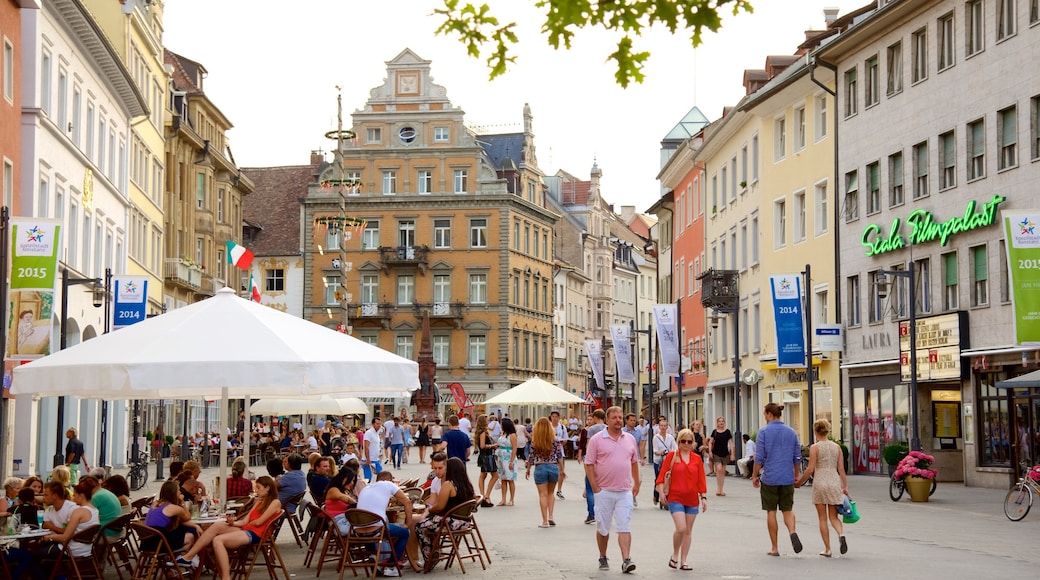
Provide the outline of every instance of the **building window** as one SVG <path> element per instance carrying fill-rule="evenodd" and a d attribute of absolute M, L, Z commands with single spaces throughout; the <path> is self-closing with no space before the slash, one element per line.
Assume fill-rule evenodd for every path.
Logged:
<path fill-rule="evenodd" d="M 737 159 L 735 155 L 731 158 L 730 165 L 730 197 L 729 199 L 731 203 L 736 201 L 738 189 L 737 170 Z M 687 211 L 688 216 L 692 216 L 692 212 Z"/>
<path fill-rule="evenodd" d="M 12 162 L 5 158 L 3 161 L 3 205 L 9 208 L 13 206 L 14 188 L 14 166 Z"/>
<path fill-rule="evenodd" d="M 432 171 L 428 170 L 419 170 L 417 177 L 418 194 L 427 194 L 432 193 L 433 189 L 432 176 Z"/>
<path fill-rule="evenodd" d="M 451 247 L 451 221 L 448 219 L 434 219 L 434 247 L 442 249 Z"/>
<path fill-rule="evenodd" d="M 45 115 L 50 116 L 52 96 L 52 59 L 49 51 L 42 51 L 40 71 L 40 106 L 41 110 Z"/>
<path fill-rule="evenodd" d="M 446 304 L 450 302 L 451 296 L 451 292 L 450 275 L 435 275 L 433 281 L 433 300 L 434 304 Z"/>
<path fill-rule="evenodd" d="M 380 224 L 378 220 L 367 221 L 361 237 L 361 246 L 363 250 L 370 249 L 375 249 L 379 247 L 380 241 Z"/>
<path fill-rule="evenodd" d="M 865 61 L 866 83 L 864 88 L 865 104 L 867 108 L 879 103 L 880 89 L 879 68 L 878 55 L 873 55 Z"/>
<path fill-rule="evenodd" d="M 928 62 L 927 51 L 927 30 L 922 28 L 912 34 L 911 39 L 912 44 L 911 48 L 912 70 L 912 83 L 917 83 L 927 79 Z"/>
<path fill-rule="evenodd" d="M 913 198 L 916 200 L 928 196 L 928 176 L 929 154 L 927 141 L 916 144 L 913 148 L 913 159 L 914 185 Z"/>
<path fill-rule="evenodd" d="M 67 73 L 63 68 L 59 67 L 58 78 L 58 82 L 57 113 L 58 125 L 63 131 L 67 131 L 68 117 L 68 78 Z"/>
<path fill-rule="evenodd" d="M 984 6 L 982 0 L 969 0 L 966 4 L 965 16 L 967 21 L 966 24 L 966 53 L 968 57 L 984 50 Z"/>
<path fill-rule="evenodd" d="M 821 94 L 816 96 L 814 100 L 815 106 L 815 125 L 814 123 L 815 139 L 818 141 L 826 137 L 828 121 L 827 116 L 827 94 Z"/>
<path fill-rule="evenodd" d="M 850 117 L 854 115 L 858 112 L 858 104 L 857 68 L 852 68 L 845 72 L 845 117 Z"/>
<path fill-rule="evenodd" d="M 8 101 L 13 102 L 14 94 L 14 46 L 10 41 L 5 38 L 4 41 L 3 64 L 3 88 L 4 96 Z"/>
<path fill-rule="evenodd" d="M 953 13 L 951 12 L 939 18 L 937 23 L 938 43 L 938 70 L 941 71 L 955 65 L 955 45 L 954 20 Z"/>
<path fill-rule="evenodd" d="M 398 245 L 407 248 L 412 247 L 416 245 L 415 222 L 412 220 L 400 220 L 398 223 L 399 236 Z"/>
<path fill-rule="evenodd" d="M 806 216 L 807 212 L 805 194 L 805 189 L 794 193 L 793 197 L 794 207 L 793 211 L 794 225 L 794 242 L 804 241 L 806 237 Z"/>
<path fill-rule="evenodd" d="M 902 151 L 889 156 L 889 207 L 901 206 L 904 202 L 904 190 L 903 185 L 904 181 L 903 168 L 903 160 Z"/>
<path fill-rule="evenodd" d="M 466 193 L 468 190 L 468 171 L 465 169 L 454 170 L 454 193 Z"/>
<path fill-rule="evenodd" d="M 759 144 L 758 133 L 752 136 L 752 145 L 751 180 L 753 183 L 758 181 L 759 175 Z"/>
<path fill-rule="evenodd" d="M 324 276 L 325 298 L 325 305 L 336 305 L 340 303 L 342 294 L 341 292 L 340 275 L 328 274 Z"/>
<path fill-rule="evenodd" d="M 1040 0 L 1030 0 L 1030 15 L 1029 19 L 1031 25 L 1040 21 Z"/>
<path fill-rule="evenodd" d="M 1008 169 L 1017 165 L 1017 109 L 1015 105 L 997 112 L 999 133 L 998 138 L 1000 146 L 1000 155 L 998 159 L 998 170 Z"/>
<path fill-rule="evenodd" d="M 414 358 L 414 337 L 405 335 L 397 335 L 395 342 L 395 353 L 399 356 L 406 359 L 411 360 Z"/>
<path fill-rule="evenodd" d="M 743 184 L 741 187 L 742 191 L 746 191 L 748 176 L 748 148 L 746 143 L 742 146 L 741 153 L 740 179 Z M 699 193 L 700 189 L 697 185 L 697 179 L 695 178 L 693 183 L 694 187 L 690 191 L 690 195 L 694 208 L 690 213 L 694 216 L 698 214 L 699 198 L 694 192 Z"/>
<path fill-rule="evenodd" d="M 80 88 L 77 84 L 73 89 L 72 112 L 72 140 L 78 147 L 80 144 L 81 132 L 81 121 L 82 93 Z"/>
<path fill-rule="evenodd" d="M 983 118 L 978 120 L 967 125 L 968 142 L 967 147 L 969 153 L 968 162 L 968 181 L 985 177 L 985 126 Z"/>
<path fill-rule="evenodd" d="M 795 135 L 795 142 L 794 146 L 796 151 L 799 151 L 805 148 L 806 144 L 806 112 L 804 107 L 799 107 L 794 111 Z"/>
<path fill-rule="evenodd" d="M 340 230 L 335 226 L 328 228 L 326 233 L 325 248 L 327 250 L 337 250 L 341 249 L 340 240 Z"/>
<path fill-rule="evenodd" d="M 482 218 L 478 219 L 470 219 L 470 247 L 475 248 L 484 248 L 488 247 L 487 238 L 487 220 Z"/>
<path fill-rule="evenodd" d="M 951 252 L 942 255 L 943 266 L 944 294 L 943 307 L 945 311 L 955 310 L 959 307 L 958 286 L 958 275 L 957 252 Z"/>
<path fill-rule="evenodd" d="M 872 323 L 881 322 L 883 315 L 883 301 L 881 297 L 880 286 L 878 282 L 878 278 L 880 271 L 876 270 L 868 273 L 871 286 L 870 295 L 870 305 L 868 322 Z"/>
<path fill-rule="evenodd" d="M 751 264 L 754 265 L 758 264 L 759 260 L 759 222 L 757 213 L 753 213 L 751 219 Z"/>
<path fill-rule="evenodd" d="M 848 291 L 847 296 L 848 322 L 849 326 L 859 326 L 861 323 L 861 308 L 860 285 L 860 280 L 858 275 L 848 277 L 847 282 Z"/>
<path fill-rule="evenodd" d="M 265 279 L 265 292 L 283 292 L 285 289 L 285 274 L 283 269 L 265 269 L 264 273 Z"/>
<path fill-rule="evenodd" d="M 977 397 L 978 404 L 976 424 L 979 432 L 977 439 L 980 443 L 978 453 L 980 466 L 1007 467 L 1011 465 L 1011 460 L 1008 430 L 1012 424 L 1008 414 L 1008 395 L 1006 389 L 999 389 L 994 385 L 1002 376 L 994 372 L 983 371 L 977 375 L 978 392 Z"/>
<path fill-rule="evenodd" d="M 786 244 L 786 200 L 778 200 L 774 202 L 774 249 L 783 248 Z M 725 253 L 723 250 L 723 260 L 725 260 Z"/>
<path fill-rule="evenodd" d="M 1017 29 L 1016 16 L 1017 9 L 1015 0 L 998 0 L 997 7 L 998 13 L 997 38 L 998 42 L 1015 34 Z"/>
<path fill-rule="evenodd" d="M 396 171 L 390 170 L 382 171 L 382 194 L 397 194 L 397 178 Z"/>
<path fill-rule="evenodd" d="M 725 205 L 727 200 L 728 182 L 728 169 L 724 163 L 721 172 L 720 178 L 721 184 L 721 195 L 720 202 L 723 204 L 721 209 L 725 209 Z"/>
<path fill-rule="evenodd" d="M 930 258 L 924 258 L 915 261 L 915 273 L 917 277 L 917 282 L 916 297 L 917 303 L 916 307 L 918 312 L 927 313 L 931 313 L 930 290 Z"/>
<path fill-rule="evenodd" d="M 486 366 L 487 362 L 487 339 L 485 335 L 470 335 L 468 342 L 468 366 Z"/>
<path fill-rule="evenodd" d="M 846 222 L 851 222 L 859 219 L 858 180 L 858 172 L 854 170 L 845 174 L 845 206 L 844 213 Z"/>
<path fill-rule="evenodd" d="M 450 351 L 450 337 L 445 335 L 436 335 L 432 337 L 432 354 L 435 364 L 439 367 L 444 368 L 449 365 Z"/>
<path fill-rule="evenodd" d="M 888 97 L 902 92 L 903 87 L 903 73 L 902 69 L 903 59 L 901 42 L 897 42 L 887 48 L 887 78 L 886 89 Z"/>
<path fill-rule="evenodd" d="M 449 142 L 450 138 L 450 131 L 448 127 L 434 127 L 434 143 L 444 143 Z"/>
<path fill-rule="evenodd" d="M 204 173 L 198 172 L 196 176 L 196 193 L 197 209 L 202 210 L 206 209 L 206 197 L 205 193 L 206 177 Z"/>
<path fill-rule="evenodd" d="M 956 184 L 956 151 L 955 136 L 953 131 L 949 131 L 939 136 L 939 153 L 942 172 L 941 176 L 940 191 L 954 187 Z"/>
<path fill-rule="evenodd" d="M 374 144 L 381 143 L 381 127 L 371 127 L 367 129 L 366 133 L 367 139 L 367 143 L 372 143 Z"/>
<path fill-rule="evenodd" d="M 217 203 L 217 223 L 224 223 L 224 208 L 225 188 L 218 188 Z"/>
<path fill-rule="evenodd" d="M 1040 96 L 1033 96 L 1030 101 L 1030 115 L 1031 159 L 1035 160 L 1040 158 Z"/>
<path fill-rule="evenodd" d="M 469 279 L 469 302 L 473 304 L 487 304 L 487 274 L 470 274 Z"/>
<path fill-rule="evenodd" d="M 411 275 L 399 275 L 397 281 L 397 303 L 400 305 L 409 305 L 414 303 L 415 297 L 415 277 Z"/>
<path fill-rule="evenodd" d="M 379 277 L 376 275 L 363 275 L 361 278 L 361 303 L 364 305 L 373 304 L 377 304 L 379 300 L 378 294 L 379 282 L 378 284 Z"/>
<path fill-rule="evenodd" d="M 880 188 L 879 165 L 878 161 L 867 166 L 868 189 L 868 204 L 866 214 L 871 215 L 881 210 L 880 197 Z"/>
<path fill-rule="evenodd" d="M 828 203 L 827 182 L 817 183 L 814 187 L 814 220 L 815 226 L 814 231 L 816 236 L 824 234 L 828 231 Z"/>
<path fill-rule="evenodd" d="M 774 161 L 780 161 L 784 159 L 786 154 L 786 121 L 785 117 L 780 117 L 774 120 Z M 723 198 L 725 198 L 725 192 L 726 182 L 725 177 L 723 177 Z M 723 168 L 723 175 L 725 175 L 725 168 Z"/>
<path fill-rule="evenodd" d="M 85 144 L 84 142 L 86 156 L 92 160 L 94 159 L 95 119 L 95 106 L 93 102 L 88 102 L 87 106 L 86 125 Z"/>
<path fill-rule="evenodd" d="M 975 246 L 970 249 L 971 262 L 973 275 L 972 280 L 973 282 L 971 300 L 972 306 L 981 306 L 988 305 L 989 301 L 988 288 L 988 266 L 987 245 L 983 245 Z"/>

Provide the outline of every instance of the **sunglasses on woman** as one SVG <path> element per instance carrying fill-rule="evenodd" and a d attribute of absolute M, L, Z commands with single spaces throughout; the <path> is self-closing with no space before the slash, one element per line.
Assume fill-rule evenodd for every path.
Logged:
<path fill-rule="evenodd" d="M 692 444 L 693 442 L 693 440 L 683 439 L 684 440 L 680 440 L 679 443 L 684 444 Z"/>

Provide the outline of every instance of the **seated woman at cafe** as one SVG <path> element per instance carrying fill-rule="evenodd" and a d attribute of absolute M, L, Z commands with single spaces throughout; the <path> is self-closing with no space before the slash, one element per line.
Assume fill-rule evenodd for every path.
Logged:
<path fill-rule="evenodd" d="M 357 480 L 357 472 L 345 466 L 331 480 L 326 488 L 324 509 L 336 524 L 341 534 L 345 535 L 349 530 L 349 525 L 344 515 L 347 510 L 356 506 L 357 500 L 354 490 Z"/>
<path fill-rule="evenodd" d="M 438 493 L 430 498 L 433 502 L 427 511 L 427 516 L 415 525 L 415 530 L 425 564 L 424 569 L 427 573 L 433 564 L 433 537 L 447 512 L 461 504 L 474 498 L 474 491 L 466 470 L 465 464 L 458 458 L 452 457 L 447 460 L 445 475 Z M 466 520 L 452 520 L 448 521 L 452 529 L 459 529 L 467 524 Z"/>
<path fill-rule="evenodd" d="M 267 528 L 280 514 L 282 510 L 281 502 L 277 499 L 278 493 L 278 484 L 269 476 L 262 476 L 254 483 L 257 500 L 255 507 L 244 516 L 236 520 L 230 513 L 226 522 L 218 522 L 209 527 L 185 554 L 177 558 L 177 565 L 198 567 L 198 554 L 204 549 L 211 546 L 214 554 L 221 580 L 230 580 L 230 564 L 228 551 L 250 544 L 259 543 Z"/>
<path fill-rule="evenodd" d="M 73 491 L 71 483 L 71 472 L 67 466 L 63 465 L 59 465 L 54 467 L 49 477 L 49 481 L 58 481 L 67 489 L 66 499 L 71 499 L 72 497 Z"/>
<path fill-rule="evenodd" d="M 205 487 L 198 479 L 201 474 L 201 465 L 196 461 L 189 461 L 184 463 L 183 469 L 178 476 L 178 481 L 185 501 L 197 502 L 207 495 Z"/>
<path fill-rule="evenodd" d="M 130 490 L 127 480 L 121 475 L 116 474 L 105 479 L 102 483 L 102 487 L 116 495 L 123 509 L 124 513 L 128 513 L 131 503 L 129 496 Z"/>
<path fill-rule="evenodd" d="M 231 467 L 231 476 L 228 478 L 226 486 L 226 498 L 233 498 L 247 496 L 252 492 L 253 484 L 245 475 L 247 468 L 245 459 L 240 457 L 235 460 Z"/>
<path fill-rule="evenodd" d="M 156 529 L 164 536 L 172 549 L 177 550 L 190 547 L 197 537 L 201 536 L 202 530 L 197 525 L 191 522 L 191 515 L 185 506 L 177 482 L 168 481 L 163 483 L 158 496 L 145 517 L 145 525 Z M 142 550 L 152 550 L 158 542 L 158 538 L 147 538 L 141 545 Z"/>
<path fill-rule="evenodd" d="M 0 497 L 0 517 L 9 515 L 17 502 L 18 498 L 18 494 L 24 485 L 23 479 L 16 477 L 9 477 L 4 482 L 3 497 Z"/>
<path fill-rule="evenodd" d="M 26 479 L 23 484 L 23 488 L 31 488 L 38 499 L 43 493 L 44 481 L 38 476 L 33 475 Z M 37 501 L 38 507 L 42 507 L 41 503 Z"/>

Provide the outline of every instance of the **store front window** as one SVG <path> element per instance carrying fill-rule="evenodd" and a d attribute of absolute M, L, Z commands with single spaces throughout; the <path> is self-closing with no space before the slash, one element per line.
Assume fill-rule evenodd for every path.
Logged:
<path fill-rule="evenodd" d="M 908 421 L 909 411 L 908 388 L 906 384 L 897 384 L 892 386 L 868 388 L 853 388 L 852 454 L 853 472 L 860 474 L 882 474 L 885 470 L 882 457 L 882 452 L 886 446 L 900 443 L 906 445 L 908 440 Z"/>
<path fill-rule="evenodd" d="M 1011 465 L 1011 432 L 1007 392 L 995 386 L 996 382 L 1003 379 L 1003 373 L 993 372 L 983 372 L 978 375 L 978 421 L 976 422 L 980 444 L 979 453 L 980 466 L 1007 467 Z"/>

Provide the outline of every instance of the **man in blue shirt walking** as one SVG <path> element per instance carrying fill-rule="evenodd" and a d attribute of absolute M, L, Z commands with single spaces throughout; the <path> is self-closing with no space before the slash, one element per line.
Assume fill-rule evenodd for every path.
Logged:
<path fill-rule="evenodd" d="M 755 488 L 760 488 L 762 510 L 767 511 L 767 525 L 772 546 L 769 555 L 779 557 L 778 542 L 778 525 L 776 511 L 778 507 L 783 514 L 784 523 L 789 533 L 794 553 L 801 553 L 802 546 L 795 529 L 796 522 L 793 510 L 794 484 L 800 476 L 801 466 L 801 449 L 796 432 L 781 420 L 783 406 L 770 402 L 764 407 L 764 415 L 767 425 L 760 430 L 757 436 L 752 483 Z"/>

